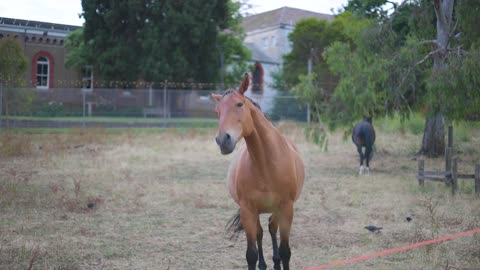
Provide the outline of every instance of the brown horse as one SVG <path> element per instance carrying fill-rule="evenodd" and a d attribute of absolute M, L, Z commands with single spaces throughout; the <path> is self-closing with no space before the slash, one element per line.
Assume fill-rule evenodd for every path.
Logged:
<path fill-rule="evenodd" d="M 234 149 L 238 141 L 244 138 L 245 142 L 240 148 L 236 157 L 232 162 L 228 171 L 228 189 L 232 198 L 240 207 L 238 214 L 233 218 L 231 226 L 244 230 L 247 238 L 247 246 L 246 257 L 249 270 L 255 269 L 257 261 L 259 261 L 258 269 L 266 269 L 266 265 L 263 255 L 262 244 L 263 230 L 260 223 L 259 214 L 266 213 L 271 213 L 269 220 L 269 230 L 272 240 L 274 269 L 280 269 L 280 260 L 284 269 L 289 269 L 289 262 L 291 255 L 289 244 L 289 236 L 293 219 L 294 203 L 298 198 L 302 189 L 304 180 L 304 165 L 294 144 L 280 133 L 264 115 L 254 102 L 244 96 L 244 92 L 248 89 L 249 79 L 247 74 L 238 90 L 230 90 L 221 95 L 211 94 L 217 102 L 216 111 L 220 121 L 216 135 L 216 141 L 223 155 L 230 154 Z M 280 229 L 280 247 L 277 243 L 277 229 Z"/>

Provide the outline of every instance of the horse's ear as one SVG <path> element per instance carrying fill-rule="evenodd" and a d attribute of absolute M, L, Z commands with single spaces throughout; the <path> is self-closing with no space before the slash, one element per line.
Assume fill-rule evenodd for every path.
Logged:
<path fill-rule="evenodd" d="M 216 94 L 212 94 L 214 93 L 210 94 L 210 96 L 215 102 L 219 102 L 222 97 L 222 95 Z"/>
<path fill-rule="evenodd" d="M 249 74 L 247 73 L 245 73 L 245 75 L 243 79 L 239 89 L 238 88 L 238 92 L 242 95 L 245 95 L 243 94 L 247 91 L 249 84 Z"/>

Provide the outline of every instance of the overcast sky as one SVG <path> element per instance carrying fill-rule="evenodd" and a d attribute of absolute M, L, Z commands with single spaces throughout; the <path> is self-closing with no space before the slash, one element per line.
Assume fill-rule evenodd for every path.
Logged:
<path fill-rule="evenodd" d="M 75 25 L 82 25 L 84 21 L 78 14 L 82 13 L 81 0 L 0 0 L 0 17 L 4 17 L 39 21 Z M 336 10 L 349 1 L 347 0 L 248 0 L 251 7 L 248 12 L 255 14 L 275 9 L 286 6 L 298 8 L 323 13 L 332 14 L 331 9 Z"/>

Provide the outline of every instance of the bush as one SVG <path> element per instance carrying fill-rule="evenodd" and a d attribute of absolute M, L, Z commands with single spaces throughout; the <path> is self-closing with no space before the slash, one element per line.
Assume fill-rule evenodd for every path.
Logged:
<path fill-rule="evenodd" d="M 463 122 L 459 122 L 461 123 L 455 123 L 453 126 L 453 134 L 454 142 L 467 142 L 471 141 L 472 134 L 471 133 L 470 127 L 465 123 Z"/>
<path fill-rule="evenodd" d="M 409 116 L 411 117 L 401 119 L 403 118 L 399 115 L 395 115 L 391 117 L 386 117 L 382 119 L 373 120 L 374 125 L 381 126 L 384 131 L 396 133 L 397 132 L 405 133 L 408 132 L 417 135 L 422 134 L 424 129 L 424 124 L 425 120 L 422 115 L 418 114 L 413 114 Z"/>
<path fill-rule="evenodd" d="M 61 102 L 49 101 L 51 102 L 41 104 L 39 109 L 35 112 L 35 116 L 48 117 L 56 117 L 65 116 L 66 112 L 62 103 Z"/>
<path fill-rule="evenodd" d="M 4 104 L 3 108 L 5 115 L 23 115 L 31 113 L 32 111 L 34 97 L 34 93 L 31 89 L 11 88 L 5 88 L 3 91 L 3 104 Z"/>

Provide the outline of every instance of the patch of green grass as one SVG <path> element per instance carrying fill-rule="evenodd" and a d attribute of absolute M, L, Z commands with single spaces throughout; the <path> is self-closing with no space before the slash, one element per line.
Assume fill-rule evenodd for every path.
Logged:
<path fill-rule="evenodd" d="M 467 142 L 471 141 L 472 134 L 472 130 L 470 124 L 471 123 L 459 122 L 453 124 L 453 133 L 454 143 L 457 142 Z"/>
<path fill-rule="evenodd" d="M 411 115 L 407 118 L 403 118 L 399 115 L 395 115 L 391 117 L 389 116 L 375 120 L 374 118 L 374 125 L 379 127 L 385 131 L 394 133 L 398 132 L 405 133 L 411 133 L 415 135 L 421 134 L 424 128 L 425 118 L 420 114 L 416 113 Z"/>

